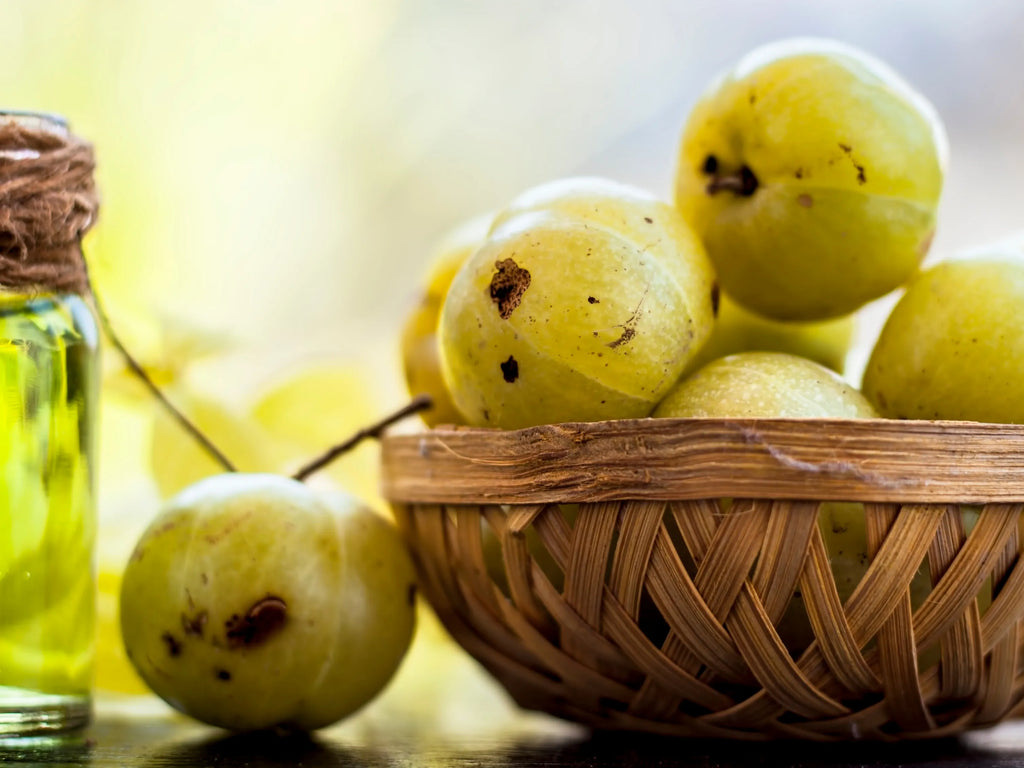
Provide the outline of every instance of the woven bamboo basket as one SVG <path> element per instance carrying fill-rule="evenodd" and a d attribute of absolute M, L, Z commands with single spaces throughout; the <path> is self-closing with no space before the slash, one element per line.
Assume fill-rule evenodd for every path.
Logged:
<path fill-rule="evenodd" d="M 519 431 L 445 428 L 383 440 L 383 487 L 416 558 L 425 594 L 455 639 L 500 681 L 519 704 L 597 727 L 711 738 L 892 739 L 935 737 L 993 724 L 1011 715 L 1024 697 L 1024 567 L 1019 523 L 1024 505 L 1024 427 L 960 422 L 863 420 L 645 419 L 542 426 Z M 817 518 L 823 501 L 861 502 L 866 541 L 863 574 L 843 602 Z M 795 607 L 808 630 L 805 644 L 788 648 L 779 634 Z M 923 571 L 927 588 L 923 599 L 912 600 L 912 583 Z M 968 510 L 977 518 L 968 536 L 963 521 Z"/>

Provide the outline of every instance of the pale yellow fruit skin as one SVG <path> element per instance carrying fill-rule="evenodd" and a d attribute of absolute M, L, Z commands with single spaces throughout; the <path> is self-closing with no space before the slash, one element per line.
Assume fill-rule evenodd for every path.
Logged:
<path fill-rule="evenodd" d="M 234 730 L 253 730 L 276 726 L 304 729 L 323 727 L 358 708 L 381 689 L 398 665 L 410 641 L 414 621 L 412 564 L 397 535 L 384 521 L 349 497 L 344 500 L 321 497 L 300 483 L 274 475 L 225 474 L 197 482 L 170 501 L 141 538 L 124 572 L 121 595 L 121 627 L 127 653 L 143 680 L 172 706 L 206 723 Z M 232 622 L 269 597 L 284 601 L 284 621 L 260 640 L 232 643 L 227 633 Z"/>
<path fill-rule="evenodd" d="M 368 368 L 354 360 L 343 362 L 317 362 L 290 368 L 287 375 L 270 383 L 253 397 L 248 423 L 259 428 L 281 457 L 273 469 L 296 469 L 347 435 L 352 434 L 369 423 L 380 410 L 378 384 Z M 387 504 L 379 495 L 379 453 L 376 446 L 366 441 L 346 452 L 344 460 L 333 462 L 316 474 L 318 479 L 329 477 L 336 485 L 366 501 L 375 509 Z"/>
<path fill-rule="evenodd" d="M 335 615 L 339 623 L 331 656 L 324 661 L 323 672 L 314 685 L 307 691 L 291 721 L 303 729 L 314 729 L 328 725 L 355 711 L 374 698 L 392 677 L 410 645 L 415 627 L 415 575 L 413 566 L 398 532 L 390 523 L 346 494 L 332 493 L 320 497 L 335 516 L 337 535 L 342 546 L 346 571 L 336 588 L 345 595 L 337 595 Z"/>
<path fill-rule="evenodd" d="M 722 292 L 717 319 L 709 339 L 689 365 L 683 375 L 689 375 L 713 360 L 736 353 L 752 351 L 769 351 L 789 353 L 812 360 L 842 374 L 856 324 L 851 316 L 825 321 L 803 323 L 778 321 L 762 317 L 743 308 Z"/>
<path fill-rule="evenodd" d="M 590 179 L 581 192 L 566 184 L 560 193 L 539 202 L 513 203 L 509 212 L 499 215 L 489 237 L 455 276 L 443 307 L 439 329 L 443 373 L 457 407 L 469 424 L 512 429 L 546 423 L 641 417 L 649 414 L 709 335 L 713 321 L 714 277 L 702 248 L 672 207 L 634 189 L 623 194 L 617 185 L 595 190 Z M 501 263 L 529 273 L 529 284 L 511 310 L 492 296 L 492 285 Z"/>
<path fill-rule="evenodd" d="M 863 390 L 883 415 L 897 418 L 967 420 L 1004 423 L 1024 423 L 1024 389 L 1020 386 L 1024 363 L 1024 248 L 1013 245 L 980 250 L 973 258 L 940 263 L 923 272 L 910 286 L 892 311 L 876 343 L 865 370 Z"/>
<path fill-rule="evenodd" d="M 863 396 L 834 372 L 812 361 L 789 354 L 773 352 L 748 352 L 728 356 L 712 362 L 677 385 L 653 413 L 654 417 L 707 417 L 782 418 L 877 418 L 875 410 Z"/>
<path fill-rule="evenodd" d="M 658 218 L 660 226 L 666 215 L 663 203 L 645 190 L 601 177 L 570 177 L 547 182 L 525 191 L 495 215 L 490 230 L 493 235 L 518 217 L 528 214 L 545 213 L 557 214 L 607 227 L 633 239 L 651 242 L 651 224 L 645 218 Z M 663 253 L 674 245 L 661 241 L 650 245 Z"/>
<path fill-rule="evenodd" d="M 494 214 L 485 214 L 467 221 L 447 235 L 437 250 L 430 270 L 425 280 L 425 289 L 406 319 L 401 333 L 401 350 L 403 371 L 410 395 L 428 394 L 434 405 L 430 410 L 421 413 L 421 418 L 429 426 L 440 424 L 460 424 L 464 420 L 452 401 L 441 371 L 437 335 L 437 327 L 443 302 L 455 274 L 484 240 L 494 218 Z"/>
<path fill-rule="evenodd" d="M 843 316 L 911 279 L 930 246 L 944 173 L 947 140 L 934 110 L 889 68 L 860 51 L 828 41 L 794 39 L 757 50 L 714 84 L 692 111 L 681 140 L 675 187 L 676 205 L 701 236 L 725 291 L 748 309 L 779 320 L 815 320 Z M 723 190 L 709 195 L 705 161 L 715 156 L 719 173 L 736 173 L 745 165 L 754 173 L 759 185 L 750 197 Z"/>

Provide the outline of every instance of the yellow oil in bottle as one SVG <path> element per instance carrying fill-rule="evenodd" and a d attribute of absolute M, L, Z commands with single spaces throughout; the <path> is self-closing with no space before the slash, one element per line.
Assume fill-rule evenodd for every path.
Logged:
<path fill-rule="evenodd" d="M 77 295 L 19 295 L 0 292 L 0 735 L 73 728 L 88 721 L 93 652 L 95 584 L 93 555 L 96 521 L 94 502 L 94 449 L 98 391 L 98 330 L 89 304 Z"/>

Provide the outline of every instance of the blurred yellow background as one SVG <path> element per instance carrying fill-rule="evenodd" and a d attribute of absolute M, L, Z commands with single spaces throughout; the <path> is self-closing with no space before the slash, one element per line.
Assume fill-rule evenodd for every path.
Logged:
<path fill-rule="evenodd" d="M 527 187 L 561 175 L 606 175 L 669 196 L 677 138 L 689 107 L 716 73 L 757 44 L 792 35 L 828 35 L 858 45 L 889 62 L 933 101 L 948 127 L 952 159 L 932 259 L 1024 229 L 1024 46 L 1024 4 L 1008 1 L 722 2 L 365 0 L 286 2 L 282 0 L 4 0 L 0 10 L 2 107 L 60 112 L 96 146 L 103 208 L 86 250 L 97 287 L 124 339 L 193 414 L 212 408 L 205 426 L 253 468 L 287 467 L 399 405 L 405 397 L 398 364 L 397 336 L 439 237 L 459 221 L 502 204 Z M 114 572 L 155 510 L 187 440 L 159 420 L 137 387 L 109 369 L 104 403 L 100 566 Z M 365 496 L 376 494 L 375 453 L 370 445 L 343 462 L 331 477 Z M 849 369 L 854 382 L 890 298 L 869 310 Z M 287 381 L 301 392 L 265 394 Z M 319 372 L 293 378 L 313 364 Z"/>

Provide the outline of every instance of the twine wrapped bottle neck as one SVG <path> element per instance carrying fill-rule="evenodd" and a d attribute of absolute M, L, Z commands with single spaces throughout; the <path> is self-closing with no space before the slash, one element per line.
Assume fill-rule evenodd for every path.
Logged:
<path fill-rule="evenodd" d="M 66 130 L 61 123 L 45 116 L 18 116 L 0 112 L 0 291 L 89 294 L 88 276 L 80 244 L 82 237 L 95 221 L 98 208 L 98 198 L 93 178 L 95 164 L 92 146 Z"/>

